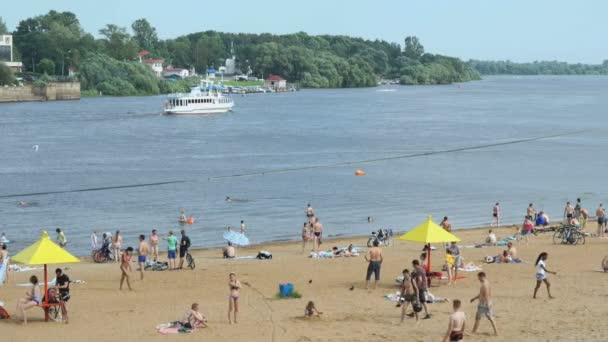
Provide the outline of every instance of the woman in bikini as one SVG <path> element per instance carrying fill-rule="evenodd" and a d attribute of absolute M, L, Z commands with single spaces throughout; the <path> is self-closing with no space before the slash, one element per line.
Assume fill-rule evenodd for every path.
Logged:
<path fill-rule="evenodd" d="M 237 323 L 238 303 L 239 293 L 241 286 L 240 282 L 234 272 L 229 274 L 229 286 L 230 290 L 229 303 L 229 310 L 228 314 L 229 324 Z M 234 310 L 233 319 L 232 321 L 231 315 Z"/>
<path fill-rule="evenodd" d="M 123 284 L 125 280 L 127 284 L 130 291 L 132 290 L 131 286 L 130 285 L 130 277 L 128 273 L 126 272 L 131 272 L 132 270 L 130 263 L 131 261 L 131 253 L 133 252 L 133 248 L 132 247 L 128 247 L 123 254 L 121 258 L 121 263 L 120 268 L 122 273 L 121 275 L 120 286 L 120 290 L 122 290 Z"/>
<path fill-rule="evenodd" d="M 115 257 L 116 262 L 120 262 L 120 257 L 119 259 L 120 254 L 120 250 L 122 243 L 122 237 L 119 230 L 117 230 L 113 240 L 114 257 Z"/>
<path fill-rule="evenodd" d="M 41 291 L 38 285 L 38 278 L 34 275 L 32 275 L 29 280 L 32 285 L 31 291 L 26 292 L 26 298 L 20 299 L 17 305 L 17 311 L 21 311 L 23 318 L 23 325 L 27 324 L 27 317 L 26 310 L 35 307 L 39 305 L 41 301 Z"/>
<path fill-rule="evenodd" d="M 310 240 L 310 236 L 307 227 L 308 227 L 308 223 L 304 223 L 303 226 L 301 235 L 302 239 L 302 253 L 304 252 L 307 241 Z"/>

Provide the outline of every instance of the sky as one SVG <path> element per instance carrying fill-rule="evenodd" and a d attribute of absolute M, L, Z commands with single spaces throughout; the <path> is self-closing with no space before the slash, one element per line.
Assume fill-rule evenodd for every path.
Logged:
<path fill-rule="evenodd" d="M 97 36 L 97 31 L 108 23 L 129 27 L 137 18 L 145 18 L 156 28 L 161 39 L 174 38 L 184 34 L 208 30 L 255 33 L 269 32 L 277 34 L 303 31 L 312 34 L 337 34 L 384 40 L 401 44 L 407 35 L 418 36 L 428 52 L 448 55 L 465 59 L 528 61 L 543 60 L 558 60 L 576 63 L 599 63 L 608 58 L 608 1 L 602 0 L 403 0 L 297 0 L 232 0 L 228 1 L 184 0 L 163 1 L 121 0 L 88 1 L 80 0 L 28 0 L 27 6 L 15 1 L 6 2 L 0 9 L 0 15 L 12 31 L 20 20 L 45 13 L 52 9 L 59 11 L 70 11 L 76 14 L 85 30 Z"/>

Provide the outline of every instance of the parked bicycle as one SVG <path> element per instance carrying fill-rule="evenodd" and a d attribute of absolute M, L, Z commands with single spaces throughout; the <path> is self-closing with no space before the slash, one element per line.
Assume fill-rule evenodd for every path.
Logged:
<path fill-rule="evenodd" d="M 581 232 L 577 226 L 569 225 L 563 225 L 563 224 L 557 227 L 555 232 L 553 236 L 553 244 L 568 244 L 572 245 L 581 244 L 585 244 L 585 233 Z"/>
<path fill-rule="evenodd" d="M 196 266 L 195 261 L 191 254 L 188 252 L 187 251 L 185 258 L 186 256 L 187 266 L 192 270 L 194 270 Z"/>
<path fill-rule="evenodd" d="M 380 244 L 384 244 L 386 246 L 390 246 L 392 243 L 393 238 L 393 233 L 392 229 L 380 229 L 377 231 L 372 232 L 372 236 L 368 238 L 367 244 L 368 248 L 373 246 L 375 241 L 377 241 L 379 245 Z"/>
<path fill-rule="evenodd" d="M 107 262 L 114 261 L 114 254 L 110 249 L 110 248 L 103 247 L 101 248 L 93 251 L 92 254 L 92 258 L 94 262 L 99 263 L 103 263 Z"/>

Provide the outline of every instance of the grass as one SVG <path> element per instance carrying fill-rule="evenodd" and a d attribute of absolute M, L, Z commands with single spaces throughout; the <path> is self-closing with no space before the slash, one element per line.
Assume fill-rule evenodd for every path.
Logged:
<path fill-rule="evenodd" d="M 244 81 L 228 80 L 224 80 L 223 84 L 226 86 L 236 86 L 245 87 L 260 86 L 264 86 L 264 81 Z"/>
<path fill-rule="evenodd" d="M 291 295 L 286 297 L 281 296 L 280 292 L 278 292 L 275 296 L 276 299 L 285 299 L 302 298 L 302 295 L 296 291 L 293 291 Z"/>

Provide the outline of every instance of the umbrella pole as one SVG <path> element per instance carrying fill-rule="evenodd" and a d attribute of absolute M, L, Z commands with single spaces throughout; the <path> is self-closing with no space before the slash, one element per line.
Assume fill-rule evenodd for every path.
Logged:
<path fill-rule="evenodd" d="M 49 319 L 48 306 L 48 283 L 47 268 L 47 264 L 44 264 L 44 296 L 45 300 L 44 302 L 45 308 L 44 306 L 45 316 L 45 321 L 48 321 Z"/>
<path fill-rule="evenodd" d="M 430 273 L 431 265 L 431 247 L 430 243 L 428 244 L 427 245 L 427 263 L 426 267 L 427 269 L 427 273 Z"/>

